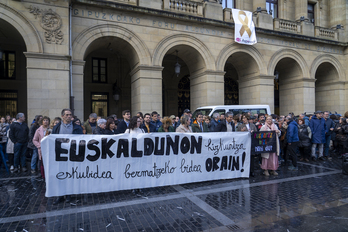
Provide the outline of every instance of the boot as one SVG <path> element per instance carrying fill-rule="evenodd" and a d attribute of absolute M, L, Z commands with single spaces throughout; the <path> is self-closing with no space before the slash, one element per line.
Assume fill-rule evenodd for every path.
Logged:
<path fill-rule="evenodd" d="M 267 169 L 266 171 L 265 169 L 264 174 L 265 176 L 269 176 L 270 175 Z"/>
<path fill-rule="evenodd" d="M 272 175 L 277 176 L 278 176 L 278 173 L 276 171 L 272 171 Z"/>

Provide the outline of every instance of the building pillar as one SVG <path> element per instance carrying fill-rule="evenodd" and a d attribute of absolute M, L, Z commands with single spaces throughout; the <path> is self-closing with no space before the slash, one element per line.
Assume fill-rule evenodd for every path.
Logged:
<path fill-rule="evenodd" d="M 280 106 L 280 114 L 285 115 L 292 112 L 296 115 L 306 112 L 315 112 L 315 79 L 305 78 L 290 80 L 280 80 L 279 90 L 280 100 L 279 104 Z"/>
<path fill-rule="evenodd" d="M 305 16 L 303 17 L 308 18 L 308 14 L 307 11 L 308 5 L 307 1 L 301 0 L 295 0 L 295 19 L 298 20 L 299 20 L 301 16 Z"/>
<path fill-rule="evenodd" d="M 274 80 L 275 76 L 261 75 L 260 76 L 248 78 L 244 78 L 238 81 L 239 83 L 239 105 L 247 105 L 262 104 L 269 105 L 272 113 L 274 113 Z"/>
<path fill-rule="evenodd" d="M 344 25 L 344 22 L 343 22 L 345 14 L 345 9 L 346 8 L 342 7 L 342 1 L 340 0 L 330 0 L 329 3 L 329 27 L 334 27 L 339 24 Z"/>
<path fill-rule="evenodd" d="M 315 103 L 316 105 L 315 110 L 337 112 L 341 114 L 345 112 L 346 108 L 347 109 L 345 105 L 347 101 L 346 100 L 345 96 L 346 98 L 345 82 L 343 81 L 334 81 L 330 80 L 332 81 L 320 82 L 322 83 L 316 85 L 315 88 Z"/>
<path fill-rule="evenodd" d="M 217 105 L 224 105 L 224 76 L 225 72 L 213 71 L 207 70 L 200 73 L 192 74 L 190 78 L 190 96 L 191 94 L 190 102 L 191 106 L 190 107 L 192 112 L 198 108 L 202 106 Z"/>
<path fill-rule="evenodd" d="M 162 73 L 163 67 L 157 66 L 149 66 L 139 65 L 132 70 L 130 74 L 131 78 L 131 112 L 134 116 L 138 111 L 145 113 L 155 111 L 162 115 Z"/>
<path fill-rule="evenodd" d="M 72 63 L 72 91 L 74 98 L 74 113 L 80 120 L 84 121 L 88 115 L 84 115 L 84 69 L 85 61 L 81 60 L 73 60 Z"/>
<path fill-rule="evenodd" d="M 69 108 L 69 64 L 70 56 L 36 53 L 24 52 L 27 59 L 27 99 L 28 111 L 27 120 L 30 121 L 37 115 L 43 115 L 48 116 L 52 119 L 57 116 L 61 116 L 61 110 L 64 108 Z"/>

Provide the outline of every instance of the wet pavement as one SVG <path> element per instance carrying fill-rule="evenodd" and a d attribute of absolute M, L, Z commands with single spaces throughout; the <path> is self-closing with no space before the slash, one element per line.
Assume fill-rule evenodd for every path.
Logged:
<path fill-rule="evenodd" d="M 284 167 L 279 167 L 279 176 L 264 177 L 260 168 L 256 169 L 256 176 L 248 179 L 239 179 L 212 181 L 144 189 L 140 192 L 135 194 L 130 191 L 122 191 L 105 193 L 77 195 L 73 196 L 71 203 L 61 203 L 57 205 L 53 205 L 54 198 L 44 198 L 45 184 L 40 176 L 27 173 L 7 174 L 4 169 L 0 170 L 0 232 L 11 231 L 146 231 L 281 231 L 289 232 L 298 231 L 348 231 L 348 176 L 341 174 L 341 161 L 335 157 L 330 161 L 312 161 L 308 163 L 300 162 L 298 171 L 289 171 Z"/>

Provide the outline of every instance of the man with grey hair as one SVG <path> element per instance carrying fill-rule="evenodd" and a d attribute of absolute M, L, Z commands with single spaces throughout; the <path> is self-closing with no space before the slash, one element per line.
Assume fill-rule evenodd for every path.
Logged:
<path fill-rule="evenodd" d="M 62 121 L 60 122 L 56 125 L 54 127 L 52 130 L 52 134 L 83 134 L 83 131 L 81 126 L 76 124 L 72 122 L 71 117 L 72 119 L 72 111 L 69 109 L 63 109 L 61 112 Z M 59 196 L 61 197 L 57 197 L 55 201 L 54 200 L 53 205 L 55 205 L 64 200 L 64 196 Z M 66 198 L 66 203 L 70 203 L 71 199 L 70 195 L 67 195 Z"/>
<path fill-rule="evenodd" d="M 303 119 L 305 121 L 305 125 L 309 126 L 309 118 L 304 114 L 300 114 L 299 117 L 299 119 Z"/>
<path fill-rule="evenodd" d="M 214 132 L 216 127 L 217 127 L 218 123 L 219 123 L 220 115 L 219 113 L 214 113 L 212 116 L 212 121 L 211 119 L 209 130 L 210 128 L 210 132 Z"/>
<path fill-rule="evenodd" d="M 235 131 L 235 126 L 233 122 L 233 113 L 229 112 L 228 111 L 225 115 L 225 120 L 221 120 L 215 129 L 215 132 L 231 132 Z"/>
<path fill-rule="evenodd" d="M 105 119 L 101 118 L 102 119 L 99 119 L 97 123 L 97 127 L 94 129 L 93 134 L 105 134 L 105 129 L 107 121 Z"/>
<path fill-rule="evenodd" d="M 97 120 L 97 115 L 96 113 L 92 113 L 89 115 L 89 119 L 85 121 L 85 123 L 83 125 L 84 129 L 85 127 L 86 133 L 87 134 L 93 134 L 93 132 L 97 126 L 96 122 Z"/>
<path fill-rule="evenodd" d="M 25 172 L 27 171 L 26 164 L 26 157 L 25 155 L 27 151 L 27 147 L 29 138 L 29 129 L 27 125 L 24 121 L 25 121 L 25 117 L 24 113 L 18 113 L 16 116 L 16 121 L 11 124 L 9 136 L 14 145 L 14 169 L 13 171 L 15 172 L 19 170 L 17 167 L 19 167 L 19 162 L 21 163 L 22 171 Z"/>

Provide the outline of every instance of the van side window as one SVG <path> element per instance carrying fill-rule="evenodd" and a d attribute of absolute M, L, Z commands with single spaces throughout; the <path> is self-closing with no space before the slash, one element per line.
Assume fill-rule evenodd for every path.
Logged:
<path fill-rule="evenodd" d="M 215 110 L 212 115 L 215 113 L 219 113 L 220 115 L 226 112 L 225 111 L 224 109 L 218 109 L 220 110 Z"/>

